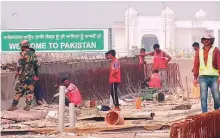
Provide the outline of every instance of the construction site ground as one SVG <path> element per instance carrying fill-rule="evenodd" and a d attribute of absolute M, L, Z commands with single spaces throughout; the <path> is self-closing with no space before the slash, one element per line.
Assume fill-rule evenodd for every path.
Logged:
<path fill-rule="evenodd" d="M 153 138 L 169 138 L 169 129 L 172 124 L 179 121 L 184 120 L 187 116 L 201 113 L 201 107 L 199 99 L 187 99 L 187 91 L 190 93 L 188 97 L 191 97 L 191 85 L 193 80 L 192 69 L 192 59 L 187 59 L 175 60 L 171 61 L 179 64 L 179 66 L 183 85 L 185 89 L 183 93 L 178 87 L 175 92 L 166 94 L 165 102 L 160 103 L 156 103 L 152 101 L 142 101 L 142 109 L 136 109 L 134 101 L 127 99 L 132 99 L 131 96 L 121 99 L 120 100 L 122 111 L 118 113 L 125 119 L 125 125 L 107 126 L 104 121 L 104 117 L 107 112 L 99 111 L 96 109 L 81 108 L 81 109 L 76 108 L 76 116 L 77 116 L 75 128 L 69 128 L 69 110 L 67 106 L 65 109 L 65 133 L 60 133 L 57 131 L 58 125 L 58 121 L 57 114 L 55 114 L 58 110 L 59 105 L 50 105 L 34 106 L 29 113 L 21 109 L 11 112 L 5 111 L 1 111 L 1 134 L 3 138 L 13 138 L 17 137 L 24 138 L 38 137 L 59 138 L 72 138 L 76 137 L 87 138 L 114 138 L 119 137 L 134 138 L 142 138 L 146 137 Z M 212 101 L 209 104 L 209 110 L 213 110 Z M 150 113 L 154 113 L 155 115 L 152 120 Z M 190 109 L 185 109 L 189 106 L 184 105 L 192 105 Z M 188 79 L 188 83 L 187 85 L 185 80 L 186 76 Z M 136 95 L 133 95 L 133 100 L 134 100 Z M 185 88 L 188 84 L 188 90 Z M 21 101 L 21 105 L 19 107 L 23 106 Z M 131 118 L 129 120 L 125 118 L 127 118 Z M 93 118 L 96 117 L 96 120 Z M 87 118 L 88 120 L 84 120 Z"/>

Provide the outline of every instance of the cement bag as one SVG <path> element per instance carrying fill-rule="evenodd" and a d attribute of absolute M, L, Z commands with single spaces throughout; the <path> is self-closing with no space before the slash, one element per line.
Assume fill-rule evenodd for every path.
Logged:
<path fill-rule="evenodd" d="M 79 90 L 78 89 L 74 91 L 72 91 L 67 93 L 67 95 L 69 98 L 70 102 L 75 104 L 76 105 L 80 105 L 82 101 L 82 98 Z"/>

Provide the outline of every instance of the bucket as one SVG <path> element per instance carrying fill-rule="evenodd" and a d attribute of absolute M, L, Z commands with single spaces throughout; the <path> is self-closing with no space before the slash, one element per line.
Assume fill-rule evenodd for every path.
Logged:
<path fill-rule="evenodd" d="M 142 102 L 140 97 L 139 96 L 136 100 L 136 109 L 141 109 L 141 104 Z"/>
<path fill-rule="evenodd" d="M 124 125 L 124 118 L 121 117 L 118 113 L 114 111 L 111 111 L 106 115 L 105 119 L 105 123 L 108 125 Z"/>
<path fill-rule="evenodd" d="M 192 84 L 191 87 L 192 91 L 191 89 L 192 93 L 191 99 L 192 98 L 199 99 L 200 97 L 200 86 L 199 85 L 195 86 Z"/>

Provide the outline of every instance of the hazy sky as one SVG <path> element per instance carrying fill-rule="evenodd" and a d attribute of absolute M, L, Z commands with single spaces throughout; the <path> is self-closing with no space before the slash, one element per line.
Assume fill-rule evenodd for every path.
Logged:
<path fill-rule="evenodd" d="M 124 21 L 124 13 L 127 7 L 131 6 L 140 13 L 143 13 L 143 15 L 155 16 L 159 16 L 163 8 L 162 2 L 116 2 L 118 1 L 110 2 L 73 2 L 42 2 L 38 1 L 34 2 L 8 2 L 4 1 L 1 5 L 2 23 L 4 28 L 6 27 L 10 29 L 23 29 L 62 28 L 100 28 L 105 28 L 110 27 L 113 22 L 120 22 Z M 214 1 L 216 2 L 167 2 L 166 0 L 165 4 L 169 7 L 174 10 L 175 14 L 175 18 L 179 20 L 192 20 L 195 14 L 200 8 L 204 10 L 207 14 L 209 20 L 220 20 L 220 2 Z M 19 13 L 12 17 L 11 15 L 14 13 Z"/>

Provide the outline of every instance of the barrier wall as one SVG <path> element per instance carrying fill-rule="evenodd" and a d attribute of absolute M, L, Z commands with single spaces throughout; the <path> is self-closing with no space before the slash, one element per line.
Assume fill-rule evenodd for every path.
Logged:
<path fill-rule="evenodd" d="M 108 80 L 110 63 L 106 60 L 98 60 L 94 61 L 83 61 L 79 62 L 73 61 L 67 61 L 45 62 L 41 63 L 40 72 L 39 79 L 40 77 L 40 82 L 42 87 L 45 91 L 44 95 L 44 99 L 49 103 L 51 103 L 52 97 L 56 92 L 55 87 L 53 87 L 57 84 L 61 84 L 61 79 L 64 77 L 69 77 L 70 81 L 77 85 L 82 93 L 83 99 L 86 100 L 91 99 L 95 100 L 99 100 L 108 99 L 110 94 Z M 134 93 L 138 92 L 139 86 L 143 82 L 144 78 L 144 72 L 143 67 L 140 72 L 138 65 L 138 59 L 134 57 L 132 58 L 126 58 L 120 59 L 121 67 L 122 82 L 119 86 L 119 96 L 122 96 L 126 94 Z M 2 86 L 7 86 L 7 88 L 1 86 L 2 99 L 8 100 L 13 98 L 14 90 L 14 86 L 12 86 L 14 79 L 14 73 L 1 73 L 4 74 L 1 78 L 2 82 Z M 173 92 L 177 86 L 182 88 L 180 74 L 178 65 L 174 63 L 170 63 L 172 64 L 168 64 L 168 79 L 167 77 L 168 84 Z M 152 64 L 146 64 L 146 72 L 148 76 L 151 75 L 152 69 Z M 3 96 L 7 94 L 9 96 Z"/>

